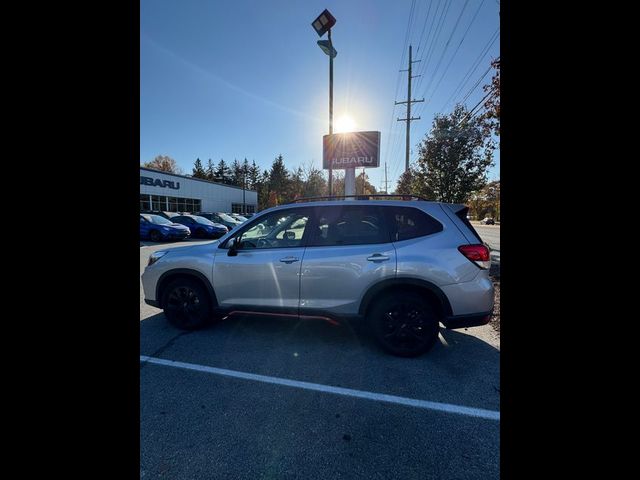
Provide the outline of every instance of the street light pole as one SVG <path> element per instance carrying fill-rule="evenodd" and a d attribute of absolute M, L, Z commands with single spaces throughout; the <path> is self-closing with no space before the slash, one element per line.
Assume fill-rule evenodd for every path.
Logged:
<path fill-rule="evenodd" d="M 330 60 L 329 65 L 329 134 L 331 135 L 333 132 L 333 55 L 329 55 Z M 329 168 L 329 196 L 332 196 L 332 166 L 330 163 Z M 330 47 L 332 48 L 331 29 L 328 29 L 328 38 Z"/>

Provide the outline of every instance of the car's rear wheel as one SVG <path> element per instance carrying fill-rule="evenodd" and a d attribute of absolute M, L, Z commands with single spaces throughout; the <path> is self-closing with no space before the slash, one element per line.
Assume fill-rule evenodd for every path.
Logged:
<path fill-rule="evenodd" d="M 150 239 L 151 241 L 156 242 L 160 242 L 162 239 L 162 237 L 159 231 L 155 230 L 151 230 L 150 235 L 149 233 Z"/>
<path fill-rule="evenodd" d="M 162 305 L 166 316 L 169 322 L 175 327 L 186 330 L 193 330 L 204 327 L 213 320 L 211 302 L 208 294 L 205 289 L 198 281 L 187 278 L 180 278 L 171 282 L 164 290 Z"/>
<path fill-rule="evenodd" d="M 386 295 L 374 304 L 368 315 L 368 320 L 372 327 L 374 336 L 383 349 L 392 354 L 405 357 L 413 357 L 423 354 L 432 348 L 438 338 L 439 328 L 439 319 L 433 306 L 421 296 L 415 293 L 408 292 Z"/>

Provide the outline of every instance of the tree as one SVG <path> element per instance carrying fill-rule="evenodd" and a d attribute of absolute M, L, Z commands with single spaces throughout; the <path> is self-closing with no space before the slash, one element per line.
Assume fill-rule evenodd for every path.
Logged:
<path fill-rule="evenodd" d="M 274 159 L 269 174 L 269 193 L 275 195 L 277 204 L 281 204 L 285 200 L 288 188 L 289 178 L 289 173 L 284 165 L 284 160 L 281 154 Z"/>
<path fill-rule="evenodd" d="M 436 115 L 431 131 L 426 135 L 419 147 L 417 179 L 414 185 L 417 191 L 413 193 L 438 201 L 450 203 L 463 203 L 467 201 L 471 193 L 482 188 L 486 184 L 487 170 L 492 164 L 494 146 L 490 134 L 485 127 L 483 119 L 478 117 L 472 117 L 463 105 L 457 104 L 452 113 L 447 115 Z"/>
<path fill-rule="evenodd" d="M 401 174 L 398 180 L 396 188 L 395 193 L 400 194 L 415 194 L 416 185 L 415 185 L 417 178 L 417 174 L 415 166 L 411 165 L 409 169 Z"/>
<path fill-rule="evenodd" d="M 304 172 L 305 177 L 304 182 L 304 196 L 308 197 L 327 196 L 328 184 L 324 176 L 323 171 L 318 169 L 311 163 L 305 167 Z"/>
<path fill-rule="evenodd" d="M 283 200 L 290 201 L 307 196 L 305 190 L 304 173 L 303 168 L 300 166 L 292 172 L 289 179 L 286 198 Z"/>
<path fill-rule="evenodd" d="M 216 175 L 216 170 L 211 158 L 209 158 L 207 164 L 206 171 L 205 169 L 206 176 L 205 178 L 209 180 L 213 181 Z"/>
<path fill-rule="evenodd" d="M 242 187 L 244 174 L 243 175 L 243 171 L 242 164 L 235 158 L 231 165 L 230 170 L 231 175 L 230 176 L 230 184 L 235 186 Z"/>
<path fill-rule="evenodd" d="M 248 168 L 247 181 L 248 188 L 252 190 L 257 190 L 258 185 L 260 181 L 260 169 L 256 164 L 254 159 L 252 165 Z"/>
<path fill-rule="evenodd" d="M 489 96 L 483 105 L 485 111 L 482 116 L 486 123 L 487 128 L 489 128 L 491 132 L 498 136 L 500 135 L 500 59 L 499 57 L 490 64 L 495 70 L 494 74 L 491 81 L 491 84 L 482 86 L 485 92 L 489 92 Z"/>
<path fill-rule="evenodd" d="M 259 210 L 261 210 L 276 205 L 270 205 L 269 202 L 270 197 L 269 184 L 269 173 L 266 169 L 262 174 L 256 187 L 256 189 L 258 196 L 258 204 Z"/>
<path fill-rule="evenodd" d="M 151 161 L 144 163 L 142 167 L 150 168 L 166 172 L 178 174 L 182 174 L 182 171 L 173 158 L 166 156 L 158 155 Z"/>
<path fill-rule="evenodd" d="M 192 170 L 192 177 L 197 178 L 206 179 L 207 177 L 205 170 L 202 165 L 201 159 L 197 158 L 194 164 L 194 166 Z"/>
<path fill-rule="evenodd" d="M 481 190 L 472 193 L 469 200 L 470 214 L 476 219 L 481 219 L 488 216 L 497 220 L 500 218 L 500 180 L 487 183 Z"/>
<path fill-rule="evenodd" d="M 227 184 L 231 184 L 231 174 L 230 170 L 225 161 L 221 159 L 218 164 L 216 169 L 214 172 L 214 177 L 216 181 Z"/>
<path fill-rule="evenodd" d="M 377 190 L 368 180 L 368 174 L 367 176 L 364 170 L 360 174 L 356 179 L 356 183 L 355 187 L 356 194 L 369 195 L 376 194 Z"/>

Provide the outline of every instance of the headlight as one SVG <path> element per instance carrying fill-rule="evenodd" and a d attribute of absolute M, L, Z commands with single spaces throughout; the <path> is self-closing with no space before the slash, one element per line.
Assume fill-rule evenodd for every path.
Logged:
<path fill-rule="evenodd" d="M 166 251 L 156 251 L 150 255 L 148 263 L 148 266 L 150 266 L 157 262 L 157 261 L 169 252 Z"/>

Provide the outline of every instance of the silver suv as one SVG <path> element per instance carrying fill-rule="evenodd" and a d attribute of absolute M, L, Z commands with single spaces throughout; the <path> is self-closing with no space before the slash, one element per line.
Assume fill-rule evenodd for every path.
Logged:
<path fill-rule="evenodd" d="M 363 319 L 378 342 L 388 352 L 402 356 L 416 356 L 429 350 L 437 340 L 440 322 L 449 329 L 488 324 L 493 310 L 493 286 L 488 273 L 490 262 L 489 251 L 467 219 L 468 208 L 462 205 L 413 200 L 334 200 L 287 204 L 265 210 L 213 243 L 152 253 L 142 277 L 146 303 L 163 309 L 170 324 L 183 329 L 194 329 L 232 315 L 278 315 L 335 320 L 355 318 Z"/>

